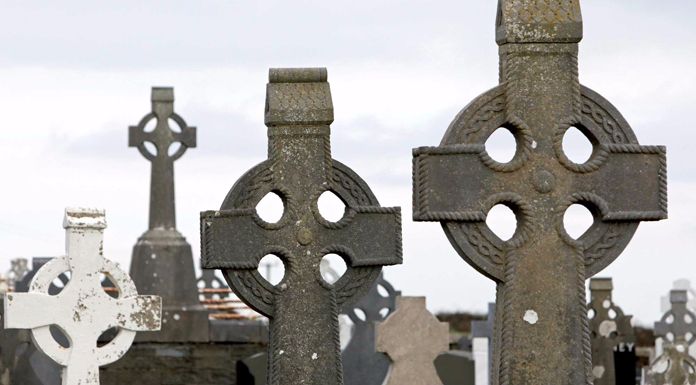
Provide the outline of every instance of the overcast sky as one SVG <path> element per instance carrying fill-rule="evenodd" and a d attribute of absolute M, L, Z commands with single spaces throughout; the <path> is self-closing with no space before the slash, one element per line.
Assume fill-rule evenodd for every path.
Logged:
<path fill-rule="evenodd" d="M 198 145 L 176 163 L 178 227 L 192 245 L 197 264 L 199 255 L 198 212 L 218 207 L 235 180 L 249 168 L 266 158 L 266 129 L 262 119 L 268 67 L 327 66 L 336 110 L 331 139 L 334 156 L 364 177 L 384 206 L 402 206 L 404 220 L 404 265 L 385 269 L 387 278 L 407 295 L 427 295 L 430 309 L 484 311 L 488 302 L 494 300 L 494 284 L 467 265 L 452 249 L 438 224 L 411 222 L 411 147 L 438 144 L 452 117 L 474 97 L 497 84 L 498 58 L 493 34 L 497 0 L 399 1 L 127 1 L 111 2 L 77 1 L 3 1 L 0 17 L 0 113 L 4 134 L 0 140 L 0 161 L 2 173 L 0 236 L 3 272 L 13 257 L 54 256 L 63 253 L 62 215 L 65 206 L 93 206 L 107 209 L 106 255 L 127 267 L 134 242 L 147 227 L 150 167 L 135 149 L 127 147 L 127 127 L 149 112 L 150 86 L 175 86 L 177 112 L 198 129 Z M 696 28 L 693 23 L 696 5 L 693 0 L 583 0 L 585 27 L 580 59 L 581 81 L 611 100 L 629 121 L 642 144 L 666 144 L 669 150 L 670 220 L 642 224 L 627 250 L 599 276 L 613 276 L 616 302 L 643 324 L 650 324 L 660 316 L 659 302 L 676 278 L 696 279 L 696 173 L 692 143 L 696 143 L 696 126 L 692 117 L 696 104 Z"/>

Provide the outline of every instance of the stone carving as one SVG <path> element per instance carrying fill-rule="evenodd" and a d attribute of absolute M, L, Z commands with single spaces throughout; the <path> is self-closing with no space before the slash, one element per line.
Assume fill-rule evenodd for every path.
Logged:
<path fill-rule="evenodd" d="M 344 384 L 349 385 L 382 385 L 390 367 L 389 358 L 383 353 L 375 351 L 375 323 L 383 320 L 394 311 L 396 298 L 400 295 L 400 291 L 395 290 L 391 284 L 381 275 L 373 285 L 369 292 L 358 302 L 345 312 L 354 325 L 352 335 L 342 354 L 344 371 Z M 385 296 L 380 293 L 379 287 L 383 288 Z"/>
<path fill-rule="evenodd" d="M 161 299 L 155 296 L 139 296 L 132 281 L 117 265 L 103 257 L 103 231 L 106 225 L 103 211 L 87 209 L 67 209 L 64 222 L 66 230 L 66 256 L 53 259 L 44 265 L 34 277 L 28 293 L 13 293 L 5 295 L 4 328 L 32 329 L 32 339 L 38 348 L 64 368 L 62 375 L 64 385 L 99 384 L 99 367 L 114 362 L 124 355 L 135 338 L 136 331 L 155 330 L 160 329 Z M 71 272 L 70 281 L 57 295 L 49 295 L 49 286 L 59 275 L 67 272 Z M 108 275 L 120 290 L 118 298 L 111 297 L 102 288 L 100 274 Z M 62 347 L 51 335 L 49 325 L 55 325 L 69 338 L 69 348 Z M 113 340 L 101 347 L 97 347 L 97 341 L 104 332 L 116 326 L 119 330 Z"/>
<path fill-rule="evenodd" d="M 610 264 L 626 246 L 641 221 L 667 218 L 666 149 L 660 146 L 641 146 L 627 122 L 607 100 L 579 84 L 577 55 L 582 29 L 578 0 L 499 0 L 497 39 L 500 49 L 501 84 L 476 99 L 459 113 L 449 127 L 439 147 L 423 147 L 414 150 L 414 219 L 418 221 L 439 221 L 453 246 L 466 261 L 497 284 L 497 309 L 493 384 L 587 384 L 590 378 L 592 363 L 584 281 Z M 508 242 L 500 239 L 484 224 L 488 211 L 497 204 L 504 204 L 515 212 L 518 224 L 514 235 Z M 517 140 L 517 152 L 510 162 L 501 164 L 490 157 L 485 148 L 486 139 L 498 128 L 509 129 Z M 587 163 L 576 164 L 567 157 L 562 148 L 563 135 L 573 125 L 586 135 L 595 148 Z M 592 227 L 577 239 L 570 238 L 563 226 L 563 214 L 572 203 L 587 206 L 596 218 Z"/>
<path fill-rule="evenodd" d="M 631 316 L 623 313 L 622 309 L 614 304 L 612 300 L 613 283 L 611 278 L 592 278 L 590 282 L 591 301 L 588 305 L 591 314 L 589 318 L 590 326 L 593 365 L 592 370 L 595 385 L 614 385 L 618 383 L 614 357 L 616 351 L 627 349 L 633 350 L 635 342 L 635 334 L 631 322 Z M 631 380 L 635 380 L 635 366 L 633 371 Z"/>
<path fill-rule="evenodd" d="M 434 362 L 438 355 L 449 350 L 449 323 L 441 322 L 427 310 L 425 297 L 396 297 L 396 311 L 376 326 L 376 347 L 378 351 L 386 353 L 392 361 L 392 366 L 384 385 L 443 385 L 436 371 Z"/>
<path fill-rule="evenodd" d="M 174 185 L 174 164 L 188 149 L 196 146 L 196 128 L 189 126 L 174 110 L 174 92 L 172 88 L 153 87 L 151 96 L 152 111 L 143 117 L 137 126 L 129 126 L 129 146 L 135 147 L 151 164 L 149 228 L 138 240 L 133 249 L 130 273 L 140 293 L 162 296 L 163 302 L 163 327 L 160 332 L 139 334 L 138 340 L 170 342 L 204 342 L 209 340 L 209 330 L 208 313 L 199 302 L 197 284 L 191 248 L 187 241 L 176 229 Z M 154 129 L 149 129 L 148 124 L 154 124 Z"/>
<path fill-rule="evenodd" d="M 270 318 L 269 375 L 269 385 L 304 384 L 338 385 L 342 383 L 342 368 L 340 356 L 338 317 L 341 308 L 360 298 L 378 277 L 382 266 L 401 263 L 400 208 L 383 208 L 362 179 L 347 167 L 331 158 L 329 134 L 329 126 L 334 118 L 326 69 L 271 69 L 267 92 L 265 123 L 268 127 L 269 159 L 248 171 L 232 188 L 219 210 L 201 213 L 202 268 L 221 269 L 230 287 L 246 304 Z M 345 216 L 337 222 L 329 222 L 318 211 L 317 200 L 324 191 L 334 192 L 346 205 Z M 278 223 L 267 223 L 258 216 L 255 207 L 264 196 L 271 192 L 280 196 L 284 204 L 284 212 Z M 319 269 L 320 260 L 332 252 L 344 258 L 348 269 L 336 283 L 330 285 L 322 279 Z M 285 277 L 274 287 L 257 272 L 260 259 L 267 254 L 277 255 L 285 265 Z"/>
<path fill-rule="evenodd" d="M 696 314 L 687 309 L 687 292 L 683 290 L 671 290 L 670 297 L 672 308 L 664 314 L 660 321 L 655 323 L 655 336 L 663 338 L 663 352 L 650 366 L 645 375 L 645 384 L 650 385 L 676 384 L 691 385 L 696 384 L 696 360 L 688 352 L 689 348 L 696 340 Z"/>

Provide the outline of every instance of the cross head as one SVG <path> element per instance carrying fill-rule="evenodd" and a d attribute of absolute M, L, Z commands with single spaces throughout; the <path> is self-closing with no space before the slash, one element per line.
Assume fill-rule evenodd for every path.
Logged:
<path fill-rule="evenodd" d="M 405 297 L 401 296 L 396 298 L 396 310 L 382 322 L 376 326 L 376 347 L 377 351 L 386 353 L 392 361 L 392 366 L 384 385 L 437 385 L 442 383 L 437 373 L 434 362 L 438 355 L 449 349 L 449 323 L 441 322 L 427 310 L 425 297 Z"/>
<path fill-rule="evenodd" d="M 11 293 L 5 295 L 4 326 L 11 329 L 31 329 L 34 344 L 45 354 L 63 367 L 63 385 L 86 385 L 99 383 L 99 367 L 114 362 L 124 355 L 135 338 L 136 331 L 150 331 L 160 329 L 161 299 L 155 296 L 139 296 L 132 281 L 117 265 L 103 257 L 103 231 L 106 226 L 104 211 L 91 209 L 67 209 L 64 222 L 66 233 L 66 256 L 49 260 L 34 276 L 28 293 Z M 70 280 L 60 292 L 53 295 L 49 294 L 49 288 L 54 279 L 65 272 L 70 272 Z M 119 294 L 115 299 L 103 290 L 100 274 L 107 275 L 117 287 Z M 62 347 L 53 337 L 50 330 L 50 325 L 57 325 L 69 341 L 69 348 Z M 118 328 L 118 332 L 112 340 L 103 346 L 97 347 L 97 341 L 102 334 L 112 328 Z"/>
<path fill-rule="evenodd" d="M 333 108 L 325 69 L 309 69 L 271 69 L 267 89 L 265 122 L 268 127 L 269 159 L 253 168 L 240 178 L 228 194 L 220 209 L 201 213 L 202 268 L 222 270 L 227 281 L 237 295 L 251 307 L 270 318 L 269 385 L 290 384 L 342 385 L 338 319 L 341 309 L 361 297 L 378 277 L 382 266 L 401 263 L 400 208 L 383 208 L 363 180 L 349 168 L 331 158 L 329 126 L 333 119 Z M 255 210 L 257 204 L 267 193 L 275 193 L 282 199 L 285 212 L 277 223 L 264 222 Z M 285 277 L 274 287 L 257 272 L 259 261 L 267 254 L 275 254 L 285 264 Z M 335 193 L 346 205 L 343 218 L 336 222 L 327 221 L 319 211 L 317 201 L 321 194 L 328 191 Z M 347 266 L 345 274 L 332 285 L 325 282 L 320 273 L 320 260 L 330 253 L 341 255 Z"/>
<path fill-rule="evenodd" d="M 611 278 L 591 278 L 590 283 L 590 293 L 591 299 L 588 305 L 590 315 L 589 317 L 593 364 L 592 371 L 595 385 L 616 385 L 616 379 L 614 355 L 615 350 L 622 348 L 634 349 L 635 335 L 631 322 L 632 316 L 624 314 L 621 308 L 614 304 L 612 297 L 613 283 Z"/>
<path fill-rule="evenodd" d="M 173 88 L 165 87 L 153 87 L 151 96 L 152 106 L 152 111 L 143 117 L 137 126 L 129 126 L 129 147 L 136 147 L 143 156 L 151 162 L 150 216 L 149 221 L 150 229 L 160 228 L 171 229 L 176 228 L 175 214 L 174 177 L 173 162 L 180 158 L 188 148 L 196 147 L 196 127 L 190 127 L 181 116 L 174 112 L 174 93 Z M 147 124 L 154 120 L 156 124 L 153 130 L 149 130 Z M 147 143 L 154 145 L 148 149 Z M 179 148 L 175 147 L 179 143 Z"/>
<path fill-rule="evenodd" d="M 578 43 L 583 36 L 579 0 L 500 0 L 496 27 L 500 58 L 500 85 L 478 97 L 458 114 L 447 130 L 439 147 L 422 147 L 414 150 L 414 219 L 418 221 L 439 221 L 457 252 L 477 270 L 497 282 L 497 345 L 493 382 L 502 384 L 539 383 L 586 384 L 591 374 L 591 349 L 584 281 L 610 264 L 629 242 L 640 221 L 662 220 L 667 216 L 666 159 L 664 146 L 640 146 L 629 124 L 607 100 L 579 83 L 577 59 Z M 499 204 L 507 205 L 515 214 L 518 228 L 510 240 L 501 240 L 485 224 L 489 210 Z M 516 141 L 516 153 L 510 162 L 498 162 L 486 151 L 486 140 L 498 128 L 510 130 Z M 573 203 L 587 207 L 594 216 L 593 226 L 577 239 L 570 237 L 563 226 L 564 213 Z M 594 147 L 589 161 L 575 164 L 567 155 L 563 147 L 564 134 L 572 127 L 579 129 Z"/>
<path fill-rule="evenodd" d="M 377 281 L 373 284 L 369 292 L 356 303 L 343 313 L 349 317 L 353 324 L 351 339 L 343 351 L 344 383 L 348 385 L 381 385 L 389 370 L 390 366 L 389 358 L 383 353 L 375 351 L 375 324 L 382 321 L 395 310 L 396 298 L 401 295 L 381 274 Z M 382 287 L 383 293 L 378 289 Z"/>

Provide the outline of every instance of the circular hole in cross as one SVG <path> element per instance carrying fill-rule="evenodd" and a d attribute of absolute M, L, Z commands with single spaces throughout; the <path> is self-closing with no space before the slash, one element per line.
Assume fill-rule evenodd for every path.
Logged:
<path fill-rule="evenodd" d="M 347 267 L 345 260 L 337 254 L 328 254 L 323 257 L 320 263 L 320 272 L 323 280 L 327 283 L 332 285 L 336 282 L 346 273 Z"/>
<path fill-rule="evenodd" d="M 158 149 L 156 145 L 153 142 L 149 141 L 145 141 L 143 144 L 147 151 L 154 156 L 157 156 L 158 154 Z"/>
<path fill-rule="evenodd" d="M 594 217 L 588 208 L 581 204 L 573 204 L 567 208 L 564 214 L 563 221 L 564 227 L 568 235 L 574 239 L 578 239 L 591 227 L 594 222 Z"/>
<path fill-rule="evenodd" d="M 330 222 L 338 222 L 344 217 L 346 210 L 346 205 L 333 191 L 325 191 L 319 196 L 317 203 L 318 208 L 321 215 L 324 219 Z"/>
<path fill-rule="evenodd" d="M 583 132 L 579 128 L 572 126 L 564 133 L 562 145 L 563 151 L 568 159 L 577 164 L 582 164 L 588 161 L 592 155 L 594 148 L 593 144 Z"/>
<path fill-rule="evenodd" d="M 272 191 L 264 196 L 259 202 L 256 207 L 257 215 L 266 222 L 271 223 L 277 223 L 282 218 L 284 211 L 284 204 L 282 199 L 276 192 Z"/>
<path fill-rule="evenodd" d="M 685 314 L 684 317 L 684 322 L 688 324 L 691 324 L 693 322 L 693 318 L 688 314 Z"/>
<path fill-rule="evenodd" d="M 485 147 L 486 151 L 491 158 L 497 162 L 502 163 L 508 163 L 513 159 L 517 151 L 517 142 L 515 137 L 509 129 L 505 127 L 498 127 L 488 138 L 485 143 Z"/>
<path fill-rule="evenodd" d="M 353 311 L 357 318 L 361 320 L 362 321 L 366 321 L 367 319 L 366 313 L 361 309 L 359 308 L 354 308 Z"/>
<path fill-rule="evenodd" d="M 285 266 L 281 258 L 276 255 L 272 254 L 268 254 L 260 260 L 259 265 L 257 269 L 261 276 L 272 285 L 274 286 L 281 282 L 284 277 L 285 273 Z"/>
<path fill-rule="evenodd" d="M 674 321 L 674 316 L 670 314 L 667 318 L 666 316 L 665 322 L 668 324 L 672 324 Z"/>
<path fill-rule="evenodd" d="M 378 293 L 380 296 L 385 298 L 389 297 L 389 293 L 387 289 L 383 286 L 381 285 L 377 285 L 377 289 Z"/>
<path fill-rule="evenodd" d="M 68 271 L 58 275 L 50 284 L 48 290 L 48 295 L 58 295 L 66 287 L 70 280 L 70 272 Z"/>
<path fill-rule="evenodd" d="M 102 288 L 107 294 L 113 298 L 118 298 L 120 294 L 119 290 L 114 281 L 112 277 L 108 274 L 100 273 L 100 279 Z"/>
<path fill-rule="evenodd" d="M 153 132 L 156 128 L 158 121 L 158 119 L 157 118 L 153 118 L 148 121 L 143 129 L 144 132 Z"/>
<path fill-rule="evenodd" d="M 97 347 L 102 347 L 114 340 L 118 334 L 120 329 L 117 327 L 112 327 L 103 332 L 98 338 L 97 341 Z"/>
<path fill-rule="evenodd" d="M 173 132 L 177 133 L 181 133 L 182 131 L 181 127 L 179 125 L 175 120 L 170 118 L 169 120 L 168 118 L 169 129 Z"/>
<path fill-rule="evenodd" d="M 596 311 L 593 309 L 588 309 L 588 319 L 594 319 L 596 315 Z"/>
<path fill-rule="evenodd" d="M 53 324 L 49 326 L 49 330 L 51 335 L 57 344 L 64 348 L 70 348 L 71 344 L 70 339 L 61 327 L 57 325 Z"/>
<path fill-rule="evenodd" d="M 380 315 L 382 319 L 384 319 L 388 316 L 390 312 L 389 308 L 385 307 L 379 310 L 379 315 Z"/>
<path fill-rule="evenodd" d="M 517 228 L 517 219 L 512 209 L 504 204 L 497 204 L 490 209 L 486 217 L 486 223 L 490 230 L 503 241 L 506 241 L 512 238 Z"/>
<path fill-rule="evenodd" d="M 609 309 L 608 313 L 608 317 L 611 319 L 615 319 L 617 317 L 617 313 L 613 309 Z"/>
<path fill-rule="evenodd" d="M 173 142 L 169 145 L 168 150 L 168 155 L 171 157 L 175 155 L 179 150 L 182 146 L 183 145 L 179 142 Z"/>

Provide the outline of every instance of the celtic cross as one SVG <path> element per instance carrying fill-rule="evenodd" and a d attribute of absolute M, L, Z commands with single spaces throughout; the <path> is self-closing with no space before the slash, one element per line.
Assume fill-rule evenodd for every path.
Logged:
<path fill-rule="evenodd" d="M 696 340 L 696 314 L 687 309 L 688 295 L 686 290 L 671 290 L 670 295 L 671 309 L 664 314 L 660 321 L 655 323 L 655 336 L 663 339 L 663 353 L 652 362 L 646 374 L 646 384 L 651 385 L 674 384 L 687 384 L 692 385 L 696 384 L 696 360 L 689 353 L 689 348 Z"/>
<path fill-rule="evenodd" d="M 612 300 L 613 283 L 611 278 L 592 278 L 590 282 L 591 301 L 588 305 L 591 314 L 589 318 L 593 365 L 592 370 L 595 385 L 616 385 L 616 379 L 614 351 L 624 347 L 632 347 L 635 342 L 635 336 L 630 315 L 624 315 L 622 309 L 614 304 Z"/>
<path fill-rule="evenodd" d="M 381 385 L 389 370 L 390 366 L 389 358 L 384 354 L 375 350 L 375 324 L 383 320 L 395 310 L 395 300 L 402 293 L 394 289 L 392 285 L 381 275 L 367 294 L 349 309 L 345 313 L 354 324 L 351 339 L 343 351 L 344 381 L 346 385 Z M 384 288 L 384 293 L 380 292 L 379 287 Z"/>
<path fill-rule="evenodd" d="M 64 222 L 66 233 L 66 256 L 50 260 L 34 276 L 28 293 L 13 293 L 5 295 L 4 328 L 32 329 L 32 336 L 35 346 L 64 368 L 62 376 L 64 385 L 78 385 L 99 384 L 99 367 L 114 362 L 126 353 L 135 337 L 136 331 L 158 330 L 160 326 L 161 300 L 158 296 L 139 296 L 132 281 L 117 265 L 103 257 L 103 230 L 106 226 L 104 211 L 87 209 L 67 209 Z M 70 280 L 60 292 L 54 295 L 48 294 L 51 283 L 60 275 L 70 271 Z M 112 297 L 103 290 L 100 277 L 104 273 L 118 287 L 118 297 Z M 52 337 L 50 325 L 55 325 L 61 329 L 70 342 L 69 348 L 64 348 Z M 97 344 L 98 338 L 106 331 L 115 327 L 119 330 L 112 340 L 100 348 Z"/>
<path fill-rule="evenodd" d="M 382 266 L 401 263 L 401 241 L 400 208 L 382 208 L 365 182 L 351 169 L 332 159 L 330 149 L 329 126 L 333 120 L 333 109 L 326 69 L 271 69 L 267 89 L 265 120 L 268 127 L 269 159 L 253 168 L 240 178 L 228 194 L 220 210 L 201 213 L 202 268 L 222 269 L 227 281 L 236 294 L 251 307 L 270 318 L 269 374 L 268 385 L 291 384 L 342 385 L 338 319 L 339 310 L 362 296 L 379 276 Z M 327 190 L 335 193 L 346 205 L 344 217 L 337 222 L 331 222 L 323 218 L 317 206 L 318 197 Z M 333 286 L 323 280 L 319 268 L 321 259 L 332 252 L 344 258 L 349 269 Z M 264 196 L 272 191 L 282 198 L 285 212 L 277 223 L 269 223 L 260 218 L 255 207 Z M 260 259 L 268 254 L 274 254 L 284 262 L 286 272 L 282 281 L 273 287 L 257 271 Z"/>
<path fill-rule="evenodd" d="M 129 126 L 129 146 L 137 148 L 142 155 L 151 162 L 150 209 L 148 230 L 140 236 L 133 249 L 130 273 L 140 292 L 163 297 L 163 329 L 156 333 L 142 333 L 137 339 L 176 342 L 208 342 L 209 334 L 208 313 L 200 303 L 191 248 L 187 241 L 176 229 L 174 185 L 174 162 L 182 156 L 188 148 L 196 146 L 196 128 L 188 126 L 184 119 L 174 111 L 174 88 L 153 87 L 151 96 L 152 110 L 141 119 L 137 126 Z M 150 123 L 154 123 L 154 129 L 148 129 Z M 154 145 L 148 148 L 147 143 Z"/>
<path fill-rule="evenodd" d="M 196 147 L 196 128 L 188 126 L 184 120 L 174 112 L 174 92 L 172 88 L 153 87 L 151 96 L 152 106 L 152 112 L 144 116 L 137 126 L 129 126 L 129 146 L 138 148 L 139 152 L 151 162 L 151 178 L 149 228 L 173 229 L 176 227 L 175 214 L 174 175 L 173 163 L 183 155 L 188 148 Z M 147 130 L 147 124 L 154 119 L 156 123 L 154 130 Z M 154 150 L 147 148 L 146 143 L 154 144 Z M 177 143 L 181 145 L 178 148 L 174 147 Z M 170 122 L 175 123 L 173 128 Z"/>
<path fill-rule="evenodd" d="M 666 169 L 665 147 L 641 146 L 627 122 L 608 101 L 579 83 L 577 56 L 582 27 L 579 0 L 500 0 L 496 33 L 500 56 L 501 84 L 476 99 L 459 113 L 449 127 L 439 147 L 427 147 L 414 149 L 414 219 L 418 221 L 439 221 L 457 252 L 477 270 L 497 283 L 497 311 L 493 384 L 587 384 L 591 382 L 591 349 L 585 299 L 585 280 L 611 263 L 625 247 L 641 221 L 665 219 L 667 214 Z M 485 222 L 488 211 L 499 203 L 513 209 L 517 219 L 517 229 L 511 240 L 503 241 L 488 229 Z M 498 163 L 486 151 L 485 142 L 494 131 L 502 127 L 512 132 L 517 142 L 516 154 L 509 163 Z M 573 163 L 561 148 L 565 131 L 574 126 L 586 135 L 594 148 L 591 158 L 583 164 Z M 594 214 L 594 223 L 580 238 L 572 239 L 563 228 L 563 215 L 571 204 L 583 204 Z"/>

